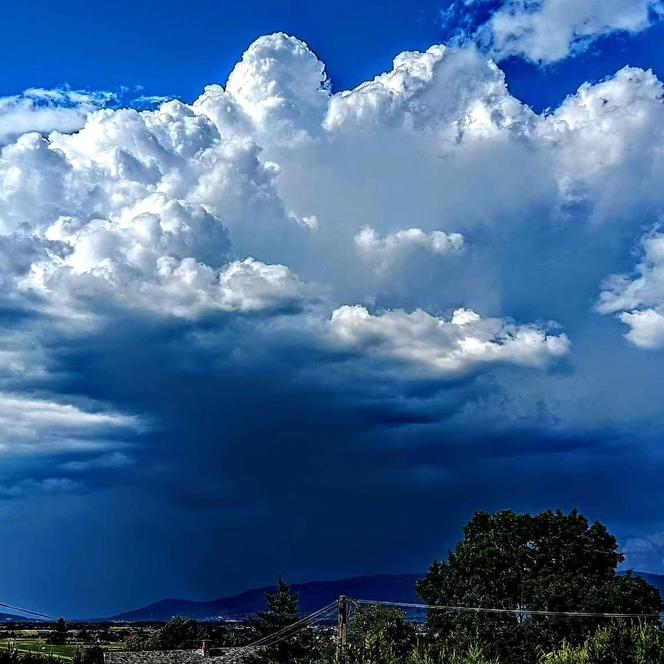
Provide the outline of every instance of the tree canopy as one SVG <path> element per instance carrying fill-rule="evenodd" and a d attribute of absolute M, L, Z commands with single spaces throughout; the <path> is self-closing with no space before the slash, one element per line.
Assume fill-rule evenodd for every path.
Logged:
<path fill-rule="evenodd" d="M 649 614 L 663 611 L 660 594 L 642 579 L 629 574 L 617 575 L 617 565 L 623 561 L 615 539 L 600 522 L 591 524 L 577 512 L 546 511 L 536 515 L 517 514 L 508 509 L 491 514 L 478 512 L 464 529 L 464 538 L 449 555 L 448 561 L 434 562 L 425 579 L 417 583 L 417 592 L 428 604 L 556 611 L 612 612 Z M 429 634 L 440 642 L 452 640 L 459 645 L 479 642 L 491 655 L 500 657 L 501 661 L 522 664 L 531 661 L 538 648 L 550 649 L 564 640 L 577 645 L 600 624 L 598 619 L 589 619 L 506 615 L 430 612 L 428 619 Z"/>

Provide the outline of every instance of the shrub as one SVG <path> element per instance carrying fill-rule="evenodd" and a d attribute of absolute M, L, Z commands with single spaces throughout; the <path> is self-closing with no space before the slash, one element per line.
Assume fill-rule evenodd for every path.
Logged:
<path fill-rule="evenodd" d="M 399 609 L 375 605 L 361 606 L 355 611 L 350 621 L 348 631 L 348 648 L 350 659 L 353 663 L 372 664 L 383 664 L 394 660 L 403 661 L 412 650 L 415 643 L 415 630 L 407 621 L 405 613 Z"/>
<path fill-rule="evenodd" d="M 614 623 L 604 628 L 599 630 L 581 646 L 575 647 L 565 644 L 559 650 L 542 656 L 541 664 L 664 664 L 664 633 L 659 625 L 628 625 L 621 623 Z"/>

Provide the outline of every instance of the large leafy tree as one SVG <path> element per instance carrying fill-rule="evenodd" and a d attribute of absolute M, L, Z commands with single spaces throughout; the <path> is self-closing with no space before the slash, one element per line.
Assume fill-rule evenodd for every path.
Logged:
<path fill-rule="evenodd" d="M 256 612 L 249 622 L 256 639 L 272 636 L 300 620 L 299 605 L 299 594 L 291 591 L 290 587 L 283 579 L 279 579 L 278 586 L 275 593 L 266 594 L 266 610 Z M 294 628 L 293 634 L 287 630 L 282 637 L 276 637 L 277 642 L 257 651 L 253 658 L 256 662 L 263 662 L 271 664 L 295 664 L 312 661 L 313 656 L 314 642 L 311 630 Z"/>
<path fill-rule="evenodd" d="M 428 604 L 512 609 L 517 608 L 556 611 L 580 610 L 586 612 L 654 613 L 663 610 L 662 601 L 657 591 L 643 580 L 630 574 L 618 576 L 615 571 L 622 558 L 615 539 L 600 522 L 591 524 L 575 510 L 569 513 L 547 511 L 537 515 L 519 514 L 506 510 L 491 514 L 478 512 L 464 529 L 464 537 L 446 561 L 433 563 L 427 576 L 417 584 L 417 592 Z M 466 644 L 479 643 L 493 656 L 497 656 L 505 663 L 524 664 L 535 661 L 542 649 L 549 651 L 564 640 L 573 644 L 581 643 L 601 623 L 600 619 L 480 614 L 461 612 L 430 611 L 428 618 L 429 632 L 434 641 L 443 644 L 453 643 L 462 647 Z"/>

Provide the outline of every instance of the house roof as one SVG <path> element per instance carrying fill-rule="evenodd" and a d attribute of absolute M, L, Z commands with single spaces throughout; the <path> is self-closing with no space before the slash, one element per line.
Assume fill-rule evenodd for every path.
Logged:
<path fill-rule="evenodd" d="M 105 652 L 104 656 L 105 664 L 202 664 L 205 659 L 209 661 L 210 657 L 205 657 L 200 650 L 169 650 L 139 651 L 120 650 Z"/>
<path fill-rule="evenodd" d="M 228 651 L 225 656 L 207 656 L 203 654 L 202 650 L 189 650 L 152 650 L 138 651 L 124 650 L 108 651 L 104 653 L 104 658 L 105 664 L 218 664 L 229 662 Z M 217 654 L 226 649 L 215 649 L 213 653 Z"/>

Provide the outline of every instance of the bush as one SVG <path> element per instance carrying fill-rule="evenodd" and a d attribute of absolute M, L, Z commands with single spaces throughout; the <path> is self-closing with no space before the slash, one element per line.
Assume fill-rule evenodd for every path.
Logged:
<path fill-rule="evenodd" d="M 567 644 L 555 652 L 543 655 L 541 659 L 541 664 L 664 664 L 664 632 L 659 625 L 628 625 L 621 623 L 614 623 L 598 631 L 585 642 L 582 646 L 574 647 Z"/>
<path fill-rule="evenodd" d="M 436 651 L 435 655 L 430 650 L 421 651 L 417 650 L 411 653 L 411 656 L 406 660 L 402 660 L 409 664 L 500 664 L 497 660 L 491 659 L 486 656 L 484 649 L 477 645 L 471 645 L 463 650 Z"/>
<path fill-rule="evenodd" d="M 45 657 L 37 654 L 24 653 L 19 653 L 15 647 L 8 646 L 5 650 L 0 651 L 0 664 L 62 664 L 62 661 L 49 656 Z"/>
<path fill-rule="evenodd" d="M 53 630 L 49 631 L 48 635 L 46 639 L 46 643 L 54 645 L 62 645 L 66 643 L 68 636 L 67 625 L 63 618 L 60 618 L 57 622 Z"/>
<path fill-rule="evenodd" d="M 415 630 L 407 621 L 405 613 L 399 609 L 375 605 L 368 605 L 361 607 L 355 611 L 350 621 L 348 631 L 348 650 L 351 662 L 361 664 L 385 664 L 395 661 L 404 661 L 406 656 L 412 651 L 415 644 Z"/>
<path fill-rule="evenodd" d="M 127 643 L 127 648 L 131 650 L 168 650 L 186 648 L 192 648 L 200 646 L 200 641 L 204 636 L 204 631 L 197 622 L 191 619 L 182 617 L 175 617 L 149 637 L 134 636 Z"/>

